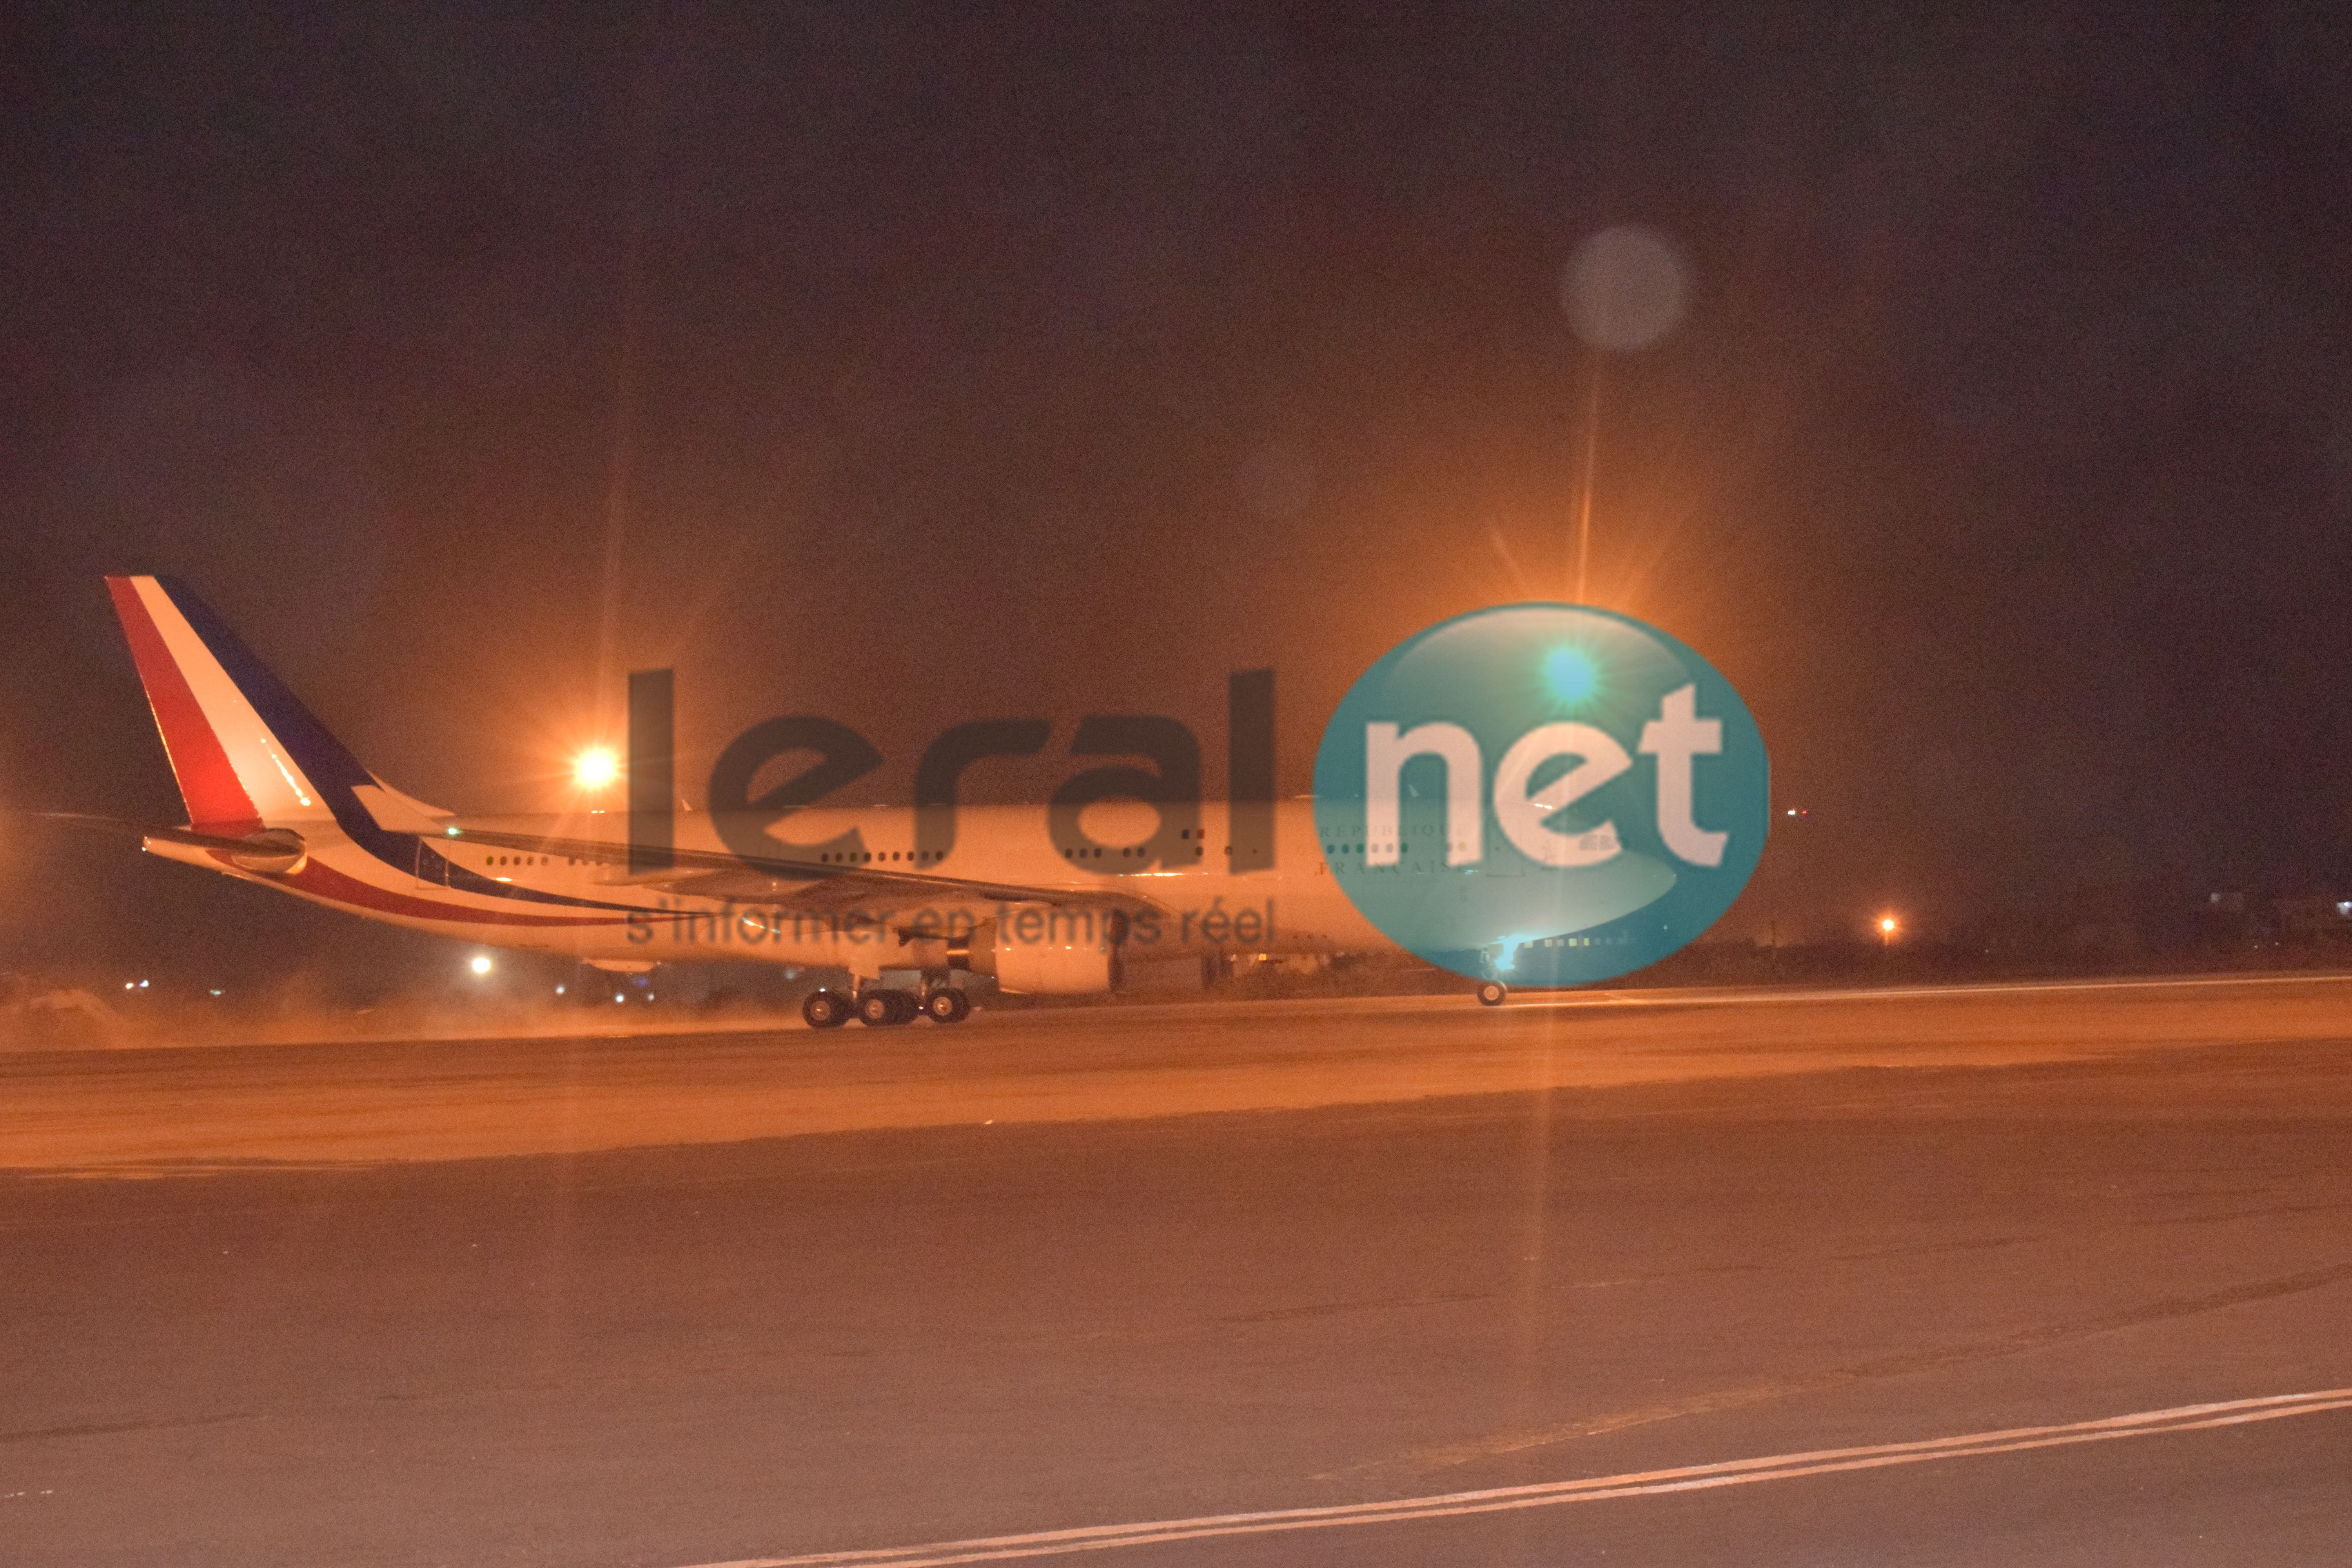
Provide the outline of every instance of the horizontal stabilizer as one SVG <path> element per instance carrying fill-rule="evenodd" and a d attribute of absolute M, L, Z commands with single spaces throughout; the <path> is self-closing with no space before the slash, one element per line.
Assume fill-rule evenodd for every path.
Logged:
<path fill-rule="evenodd" d="M 245 837 L 202 833 L 188 828 L 152 826 L 128 820 L 84 814 L 56 812 L 33 813 L 38 819 L 56 822 L 80 828 L 139 839 L 151 838 L 194 847 L 239 852 L 249 847 Z"/>
<path fill-rule="evenodd" d="M 299 869 L 308 856 L 301 835 L 287 829 L 262 829 L 238 837 L 179 827 L 148 826 L 120 819 L 79 814 L 40 813 L 40 817 L 83 828 L 137 837 L 152 852 L 160 845 L 225 854 L 241 869 L 281 874 Z"/>

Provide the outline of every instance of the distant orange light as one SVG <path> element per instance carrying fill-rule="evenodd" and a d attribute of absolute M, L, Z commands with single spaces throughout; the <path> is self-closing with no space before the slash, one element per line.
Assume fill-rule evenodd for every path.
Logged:
<path fill-rule="evenodd" d="M 620 772 L 619 761 L 614 751 L 606 747 L 598 746 L 585 749 L 575 758 L 573 768 L 574 784 L 584 790 L 601 790 L 617 782 Z"/>
<path fill-rule="evenodd" d="M 1893 916 L 1887 916 L 1881 919 L 1878 923 L 1880 930 L 1883 933 L 1892 935 L 1898 928 L 1898 922 Z"/>

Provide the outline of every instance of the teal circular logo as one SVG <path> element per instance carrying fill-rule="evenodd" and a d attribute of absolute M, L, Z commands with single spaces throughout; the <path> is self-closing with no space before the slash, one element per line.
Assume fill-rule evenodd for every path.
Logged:
<path fill-rule="evenodd" d="M 1728 909 L 1758 864 L 1769 822 L 1768 754 L 1752 716 L 1727 680 L 1678 639 L 1629 617 L 1577 605 L 1534 603 L 1475 611 L 1429 628 L 1392 648 L 1358 679 L 1328 722 L 1315 764 L 1315 813 L 1329 872 L 1360 911 L 1399 946 L 1459 974 L 1526 986 L 1562 986 L 1609 979 L 1658 961 L 1701 935 Z"/>

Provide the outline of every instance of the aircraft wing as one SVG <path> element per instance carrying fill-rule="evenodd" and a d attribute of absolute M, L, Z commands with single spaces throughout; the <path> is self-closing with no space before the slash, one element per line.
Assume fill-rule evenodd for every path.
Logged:
<path fill-rule="evenodd" d="M 840 866 L 782 858 L 741 856 L 723 851 L 668 849 L 669 868 L 628 874 L 629 846 L 604 841 L 559 838 L 465 827 L 446 837 L 500 848 L 556 856 L 614 866 L 625 873 L 613 880 L 689 896 L 822 911 L 851 910 L 927 900 L 946 902 L 1038 902 L 1070 907 L 1167 913 L 1156 901 L 1123 889 L 1050 888 L 1011 882 L 958 879 L 870 865 Z"/>

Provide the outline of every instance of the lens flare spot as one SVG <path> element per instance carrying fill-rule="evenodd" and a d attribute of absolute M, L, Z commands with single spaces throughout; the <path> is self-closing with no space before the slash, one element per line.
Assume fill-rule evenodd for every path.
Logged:
<path fill-rule="evenodd" d="M 1598 671 L 1590 657 L 1580 650 L 1571 647 L 1560 647 L 1549 652 L 1543 663 L 1544 679 L 1552 694 L 1562 702 L 1572 704 L 1583 702 L 1593 695 L 1599 684 Z"/>
<path fill-rule="evenodd" d="M 576 785 L 582 789 L 595 790 L 609 786 L 618 779 L 620 771 L 618 759 L 613 749 L 598 746 L 583 750 L 574 760 L 573 775 Z"/>

